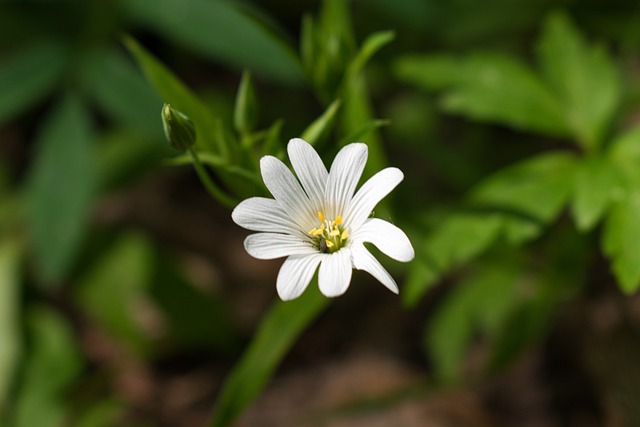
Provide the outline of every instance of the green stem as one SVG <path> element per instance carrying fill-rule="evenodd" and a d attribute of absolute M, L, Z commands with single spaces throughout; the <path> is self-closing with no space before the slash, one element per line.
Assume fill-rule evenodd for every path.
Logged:
<path fill-rule="evenodd" d="M 206 169 L 200 160 L 196 150 L 192 147 L 189 151 L 193 158 L 196 171 L 200 179 L 211 196 L 212 196 L 226 206 L 232 209 L 239 203 L 233 198 L 222 191 L 211 179 Z"/>

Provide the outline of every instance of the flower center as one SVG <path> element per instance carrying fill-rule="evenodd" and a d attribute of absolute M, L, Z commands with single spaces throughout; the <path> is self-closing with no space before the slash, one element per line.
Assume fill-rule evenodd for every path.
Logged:
<path fill-rule="evenodd" d="M 342 218 L 340 214 L 333 220 L 326 220 L 322 211 L 318 211 L 317 215 L 320 222 L 319 227 L 314 228 L 308 232 L 319 251 L 325 253 L 332 253 L 337 251 L 346 245 L 349 234 L 348 230 L 344 229 L 342 225 Z"/>

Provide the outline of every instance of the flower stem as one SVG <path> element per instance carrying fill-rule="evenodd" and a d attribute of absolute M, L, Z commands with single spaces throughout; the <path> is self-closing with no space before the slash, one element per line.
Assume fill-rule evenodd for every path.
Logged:
<path fill-rule="evenodd" d="M 225 193 L 213 182 L 201 161 L 195 149 L 192 147 L 189 148 L 189 152 L 193 158 L 194 162 L 194 166 L 199 177 L 209 194 L 226 206 L 233 209 L 237 204 L 237 201 Z"/>

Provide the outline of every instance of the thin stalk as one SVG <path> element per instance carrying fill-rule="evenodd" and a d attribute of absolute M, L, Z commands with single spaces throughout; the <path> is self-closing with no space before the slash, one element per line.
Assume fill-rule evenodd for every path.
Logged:
<path fill-rule="evenodd" d="M 226 206 L 232 209 L 239 203 L 233 198 L 221 190 L 211 179 L 205 167 L 200 160 L 196 150 L 192 146 L 189 151 L 194 161 L 194 166 L 200 179 L 211 196 L 212 196 Z"/>

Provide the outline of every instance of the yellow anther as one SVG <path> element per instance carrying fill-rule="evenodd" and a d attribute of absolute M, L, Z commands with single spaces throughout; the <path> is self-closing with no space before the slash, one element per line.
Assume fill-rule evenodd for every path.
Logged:
<path fill-rule="evenodd" d="M 334 237 L 340 235 L 340 231 L 336 228 L 335 228 L 330 232 L 330 236 Z"/>
<path fill-rule="evenodd" d="M 315 228 L 314 228 L 307 233 L 312 236 L 317 236 L 322 234 L 323 232 L 322 230 Z"/>
<path fill-rule="evenodd" d="M 326 244 L 327 248 L 330 248 L 334 246 L 334 243 L 332 241 L 328 240 L 326 240 Z"/>
<path fill-rule="evenodd" d="M 317 215 L 321 223 L 322 221 L 322 224 L 325 220 L 325 218 L 322 212 L 323 211 L 319 211 L 318 210 Z"/>
<path fill-rule="evenodd" d="M 342 223 L 342 219 L 341 215 L 338 215 L 335 219 L 335 224 L 340 225 Z"/>
<path fill-rule="evenodd" d="M 347 230 L 344 230 L 341 235 L 341 239 L 344 240 L 346 240 L 348 238 L 349 234 Z"/>

